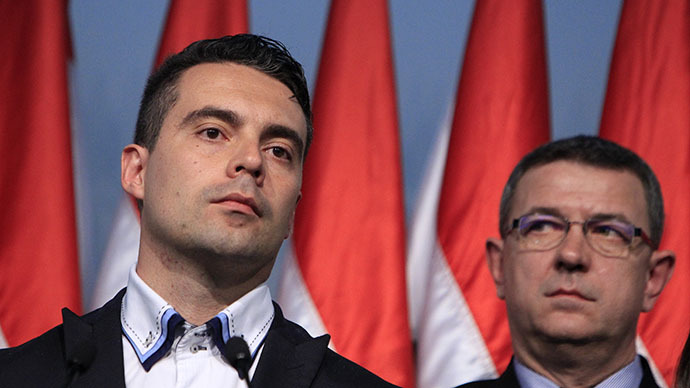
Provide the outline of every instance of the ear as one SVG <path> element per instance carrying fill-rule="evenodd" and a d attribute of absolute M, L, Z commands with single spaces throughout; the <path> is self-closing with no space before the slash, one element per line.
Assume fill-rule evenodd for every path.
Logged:
<path fill-rule="evenodd" d="M 135 144 L 130 144 L 123 149 L 121 157 L 121 183 L 124 190 L 137 199 L 144 200 L 144 182 L 146 167 L 149 155 L 148 149 Z"/>
<path fill-rule="evenodd" d="M 288 230 L 286 236 L 284 236 L 284 240 L 285 239 L 289 238 L 292 234 L 294 229 L 294 224 L 296 209 L 299 202 L 302 196 L 301 191 L 298 194 L 297 199 L 295 203 L 295 207 L 294 207 L 292 212 L 291 212 L 289 221 Z"/>
<path fill-rule="evenodd" d="M 670 280 L 675 264 L 675 253 L 666 249 L 665 251 L 654 251 L 651 256 L 649 264 L 649 270 L 644 295 L 642 311 L 646 312 L 651 310 L 666 284 Z"/>
<path fill-rule="evenodd" d="M 488 267 L 495 284 L 497 292 L 497 296 L 501 299 L 505 299 L 504 283 L 505 283 L 503 263 L 503 251 L 504 241 L 496 238 L 488 238 L 486 242 L 486 256 Z"/>

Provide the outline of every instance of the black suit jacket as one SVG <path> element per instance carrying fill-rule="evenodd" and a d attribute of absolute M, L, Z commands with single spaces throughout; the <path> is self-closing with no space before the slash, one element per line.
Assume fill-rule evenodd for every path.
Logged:
<path fill-rule="evenodd" d="M 512 359 L 505 372 L 497 379 L 473 382 L 462 385 L 455 388 L 520 388 L 515 370 L 513 364 Z M 659 388 L 654 378 L 648 363 L 644 357 L 640 357 L 642 362 L 643 374 L 642 380 L 638 388 Z"/>
<path fill-rule="evenodd" d="M 125 386 L 120 311 L 124 289 L 110 301 L 101 308 L 80 318 L 67 310 L 63 310 L 63 324 L 52 329 L 41 336 L 15 348 L 0 350 L 0 387 L 76 387 L 120 388 Z M 275 317 L 264 344 L 264 348 L 252 380 L 252 387 L 376 387 L 387 388 L 394 387 L 363 368 L 328 349 L 329 335 L 313 338 L 300 326 L 285 319 L 279 307 L 275 304 Z"/>

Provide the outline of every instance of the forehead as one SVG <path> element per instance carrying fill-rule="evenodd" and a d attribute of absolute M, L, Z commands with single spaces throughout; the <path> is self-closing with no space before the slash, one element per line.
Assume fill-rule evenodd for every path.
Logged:
<path fill-rule="evenodd" d="M 597 214 L 619 214 L 639 226 L 647 229 L 648 223 L 644 190 L 641 182 L 633 172 L 601 168 L 568 161 L 557 161 L 528 170 L 519 181 L 517 185 L 510 217 L 514 218 L 539 208 L 554 208 L 572 220 L 582 220 Z"/>
<path fill-rule="evenodd" d="M 306 140 L 306 119 L 299 104 L 290 89 L 280 81 L 258 70 L 247 66 L 229 62 L 224 63 L 207 63 L 196 65 L 188 69 L 181 75 L 177 87 L 177 100 L 165 120 L 178 120 L 189 112 L 208 106 L 230 110 L 248 119 L 258 120 L 267 124 L 278 124 L 290 127 L 297 131 Z"/>

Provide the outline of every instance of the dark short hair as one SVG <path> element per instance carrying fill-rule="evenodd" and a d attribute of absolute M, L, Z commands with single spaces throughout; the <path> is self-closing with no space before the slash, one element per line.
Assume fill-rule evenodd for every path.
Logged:
<path fill-rule="evenodd" d="M 180 77 L 184 71 L 196 65 L 206 63 L 220 63 L 229 62 L 247 66 L 260 71 L 280 81 L 292 91 L 304 114 L 307 125 L 307 135 L 304 153 L 306 155 L 313 136 L 312 116 L 307 85 L 302 66 L 291 55 L 283 44 L 270 38 L 249 34 L 241 34 L 215 39 L 201 40 L 193 43 L 179 53 L 168 57 L 163 63 L 148 79 L 141 102 L 135 131 L 134 142 L 151 150 L 155 147 L 164 119 L 178 98 L 177 85 Z"/>
<path fill-rule="evenodd" d="M 646 162 L 632 151 L 613 142 L 597 137 L 581 135 L 548 143 L 537 148 L 522 158 L 512 172 L 504 188 L 500 204 L 499 219 L 499 227 L 501 235 L 504 239 L 509 229 L 509 215 L 511 210 L 514 193 L 518 183 L 528 170 L 557 161 L 570 161 L 590 166 L 614 170 L 628 171 L 636 175 L 643 185 L 647 207 L 647 212 L 650 228 L 650 237 L 655 249 L 659 246 L 663 230 L 664 220 L 663 200 L 660 185 L 654 173 Z"/>

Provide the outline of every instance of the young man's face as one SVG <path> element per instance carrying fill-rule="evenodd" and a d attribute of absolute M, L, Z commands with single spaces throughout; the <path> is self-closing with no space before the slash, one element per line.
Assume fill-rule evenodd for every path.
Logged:
<path fill-rule="evenodd" d="M 281 82 L 255 69 L 232 63 L 198 64 L 183 73 L 177 87 L 178 99 L 165 118 L 156 144 L 143 163 L 142 178 L 143 192 L 139 194 L 144 203 L 142 214 L 142 239 L 147 238 L 162 254 L 177 253 L 215 257 L 244 257 L 248 260 L 271 265 L 283 240 L 290 234 L 301 187 L 304 147 L 307 132 L 305 117 L 292 92 Z"/>

